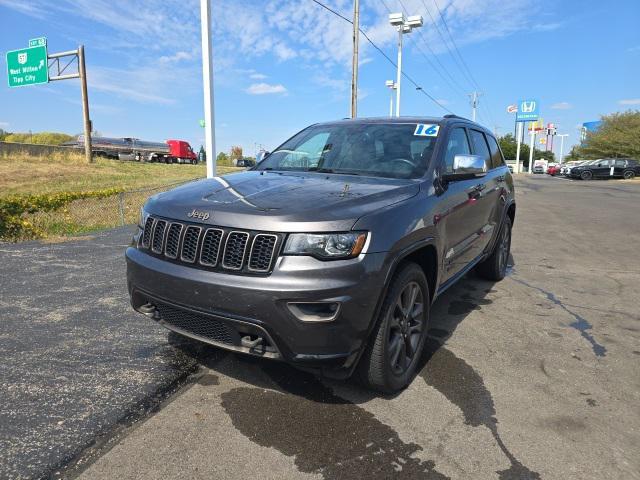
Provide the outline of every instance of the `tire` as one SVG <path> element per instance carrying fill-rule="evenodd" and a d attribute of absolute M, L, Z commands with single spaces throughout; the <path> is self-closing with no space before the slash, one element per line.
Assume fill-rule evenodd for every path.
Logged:
<path fill-rule="evenodd" d="M 490 256 L 476 267 L 476 271 L 481 278 L 492 281 L 501 281 L 506 275 L 511 243 L 512 223 L 510 217 L 506 216 L 497 238 L 496 243 Z"/>
<path fill-rule="evenodd" d="M 580 178 L 583 180 L 592 180 L 593 176 L 593 174 L 591 171 L 587 170 L 585 171 L 584 171 L 580 174 Z"/>
<path fill-rule="evenodd" d="M 427 280 L 421 268 L 416 263 L 402 263 L 395 274 L 388 289 L 369 344 L 358 366 L 360 380 L 369 388 L 386 393 L 396 392 L 406 387 L 413 380 L 426 338 L 429 316 L 430 298 Z M 408 317 L 404 312 L 409 312 Z"/>
<path fill-rule="evenodd" d="M 197 161 L 196 159 L 192 159 L 191 162 L 192 165 L 197 165 Z"/>
<path fill-rule="evenodd" d="M 635 178 L 635 172 L 632 170 L 628 170 L 623 173 L 623 178 L 627 180 L 631 180 L 631 179 Z"/>

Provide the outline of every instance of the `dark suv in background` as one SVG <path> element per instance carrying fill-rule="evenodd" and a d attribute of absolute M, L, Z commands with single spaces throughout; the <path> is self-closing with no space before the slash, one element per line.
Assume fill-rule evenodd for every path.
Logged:
<path fill-rule="evenodd" d="M 296 367 L 343 379 L 356 372 L 369 387 L 390 393 L 404 387 L 412 380 L 427 334 L 430 307 L 434 299 L 474 267 L 482 277 L 498 282 L 506 275 L 515 210 L 513 181 L 494 136 L 480 125 L 456 116 L 435 118 L 359 119 L 311 125 L 284 143 L 250 171 L 194 182 L 150 198 L 142 210 L 138 232 L 126 253 L 128 285 L 133 308 L 174 331 L 222 348 L 288 362 Z"/>
<path fill-rule="evenodd" d="M 570 176 L 574 178 L 579 178 L 583 180 L 590 180 L 594 178 L 617 178 L 632 179 L 636 176 L 640 176 L 640 165 L 638 161 L 633 159 L 599 159 L 579 165 L 571 169 Z"/>

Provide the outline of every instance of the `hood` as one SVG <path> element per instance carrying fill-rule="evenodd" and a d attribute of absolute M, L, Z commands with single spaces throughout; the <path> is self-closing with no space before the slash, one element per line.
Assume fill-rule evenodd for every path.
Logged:
<path fill-rule="evenodd" d="M 192 221 L 197 218 L 186 215 L 194 210 L 201 213 L 198 222 L 220 226 L 268 231 L 338 231 L 350 230 L 359 217 L 414 196 L 419 192 L 419 181 L 300 172 L 277 172 L 249 171 L 215 178 L 197 181 L 151 197 L 146 206 L 147 212 L 177 220 Z"/>

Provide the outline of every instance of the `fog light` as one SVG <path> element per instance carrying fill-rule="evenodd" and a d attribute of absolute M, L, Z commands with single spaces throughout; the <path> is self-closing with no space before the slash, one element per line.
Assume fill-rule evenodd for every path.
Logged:
<path fill-rule="evenodd" d="M 300 320 L 304 322 L 327 322 L 335 320 L 340 310 L 340 302 L 289 302 L 287 305 L 292 314 Z"/>

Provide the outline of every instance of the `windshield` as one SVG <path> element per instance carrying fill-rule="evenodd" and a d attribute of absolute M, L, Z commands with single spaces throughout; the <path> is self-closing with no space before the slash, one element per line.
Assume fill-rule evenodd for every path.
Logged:
<path fill-rule="evenodd" d="M 428 129 L 417 124 L 373 124 L 359 123 L 350 125 L 319 125 L 310 127 L 297 134 L 259 163 L 255 170 L 302 171 L 315 171 L 326 173 L 378 176 L 393 178 L 419 178 L 425 173 L 432 155 L 437 136 L 424 136 L 424 132 L 437 135 L 438 129 L 434 127 Z"/>

